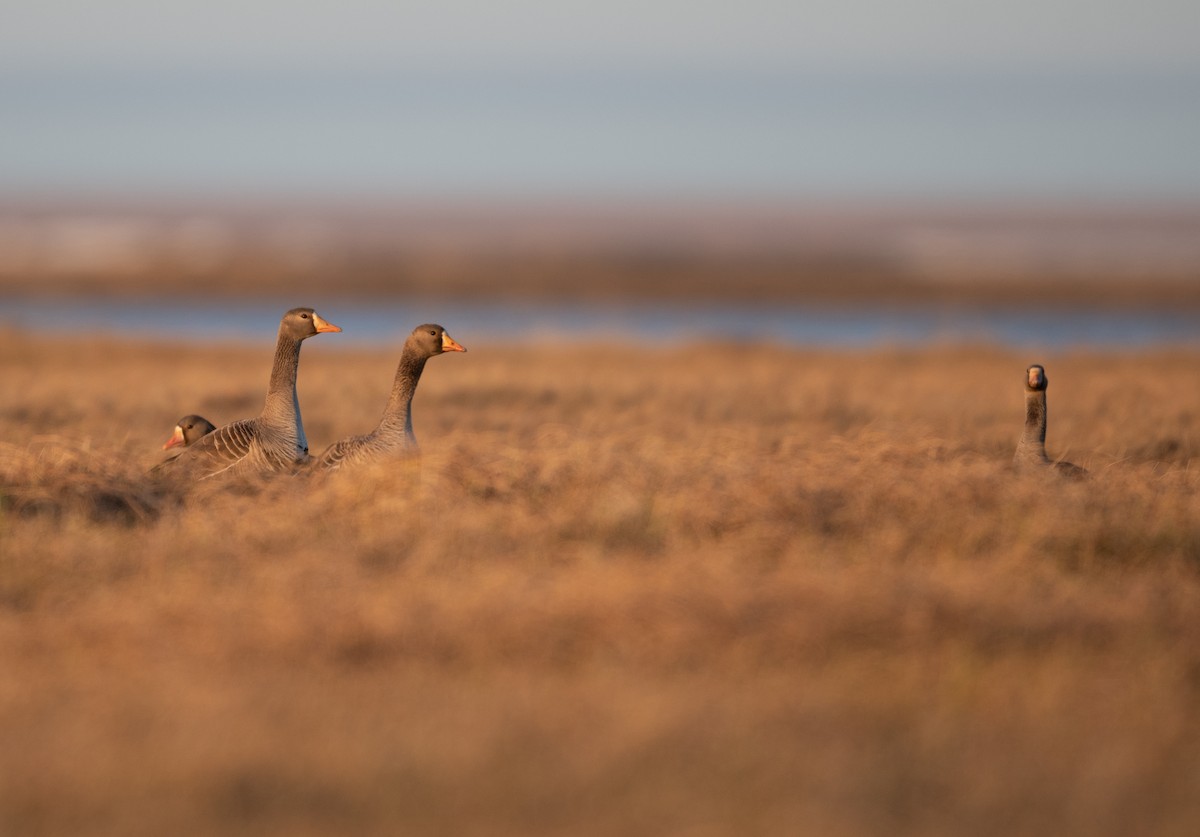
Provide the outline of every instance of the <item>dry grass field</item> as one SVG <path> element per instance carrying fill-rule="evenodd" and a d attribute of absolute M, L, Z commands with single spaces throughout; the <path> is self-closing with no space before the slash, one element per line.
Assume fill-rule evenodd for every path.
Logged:
<path fill-rule="evenodd" d="M 1200 834 L 1200 353 L 1188 350 L 1038 355 L 976 347 L 826 352 L 752 343 L 648 348 L 635 345 L 487 346 L 445 324 L 471 352 L 431 360 L 414 405 L 422 461 L 319 480 L 286 477 L 261 485 L 182 492 L 145 478 L 178 416 L 196 411 L 220 423 L 258 412 L 272 345 L 224 348 L 0 334 L 0 834 L 853 835 Z M 332 334 L 306 343 L 299 392 L 313 450 L 374 425 L 391 382 L 396 352 L 344 350 Z M 1091 469 L 1087 483 L 1015 478 L 1008 466 L 1023 418 L 1023 371 L 1029 362 L 1045 362 L 1050 382 L 1049 450 Z"/>

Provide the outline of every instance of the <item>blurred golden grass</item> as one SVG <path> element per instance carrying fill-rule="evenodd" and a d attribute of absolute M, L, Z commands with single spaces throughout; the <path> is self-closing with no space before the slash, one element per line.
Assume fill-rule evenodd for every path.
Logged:
<path fill-rule="evenodd" d="M 5 833 L 886 834 L 1195 834 L 1200 818 L 1200 480 L 1196 352 L 1070 353 L 1034 358 L 977 346 L 831 353 L 769 345 L 488 347 L 457 333 L 472 353 L 430 361 L 414 407 L 423 460 L 314 480 L 283 478 L 249 489 L 190 492 L 144 478 L 177 417 L 195 411 L 221 423 L 257 412 L 265 385 L 270 347 L 158 346 L 102 339 L 52 340 L 1 335 L 0 476 L 0 830 Z M 313 450 L 376 422 L 396 363 L 393 351 L 345 351 L 325 337 L 305 346 L 299 384 Z M 1090 468 L 1090 481 L 1016 480 L 1007 468 L 1023 417 L 1022 372 L 1032 361 L 1045 362 L 1051 382 L 1048 450 Z"/>

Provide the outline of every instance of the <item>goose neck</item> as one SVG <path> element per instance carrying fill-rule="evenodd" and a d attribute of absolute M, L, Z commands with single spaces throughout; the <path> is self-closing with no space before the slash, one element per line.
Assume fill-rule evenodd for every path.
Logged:
<path fill-rule="evenodd" d="M 1044 390 L 1026 392 L 1026 416 L 1024 429 L 1021 441 L 1021 448 L 1045 457 L 1045 442 L 1047 422 L 1047 409 L 1046 394 Z"/>
<path fill-rule="evenodd" d="M 289 418 L 297 412 L 296 383 L 301 342 L 281 331 L 277 344 L 263 416 Z"/>
<path fill-rule="evenodd" d="M 425 365 L 427 358 L 423 355 L 406 345 L 399 362 L 389 400 L 384 412 L 384 423 L 390 425 L 399 423 L 411 431 L 411 402 Z"/>

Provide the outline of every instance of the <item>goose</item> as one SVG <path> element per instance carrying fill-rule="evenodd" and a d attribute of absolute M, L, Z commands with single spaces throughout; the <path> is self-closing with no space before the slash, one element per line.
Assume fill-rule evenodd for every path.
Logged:
<path fill-rule="evenodd" d="M 389 400 L 378 425 L 371 433 L 345 438 L 331 445 L 318 459 L 318 468 L 332 470 L 347 464 L 374 461 L 386 458 L 417 454 L 418 448 L 412 427 L 411 402 L 426 362 L 429 358 L 445 352 L 467 352 L 465 348 L 452 339 L 442 326 L 435 324 L 423 324 L 414 329 L 406 340 L 402 351 Z"/>
<path fill-rule="evenodd" d="M 1013 462 L 1015 468 L 1022 473 L 1036 472 L 1044 468 L 1051 468 L 1061 475 L 1077 479 L 1085 477 L 1088 473 L 1086 469 L 1065 461 L 1051 461 L 1045 453 L 1045 441 L 1047 422 L 1047 395 L 1048 380 L 1043 365 L 1035 364 L 1027 367 L 1025 384 L 1026 418 L 1023 433 L 1018 443 Z"/>
<path fill-rule="evenodd" d="M 322 318 L 311 308 L 301 307 L 286 312 L 280 322 L 276 351 L 264 408 L 257 417 L 227 424 L 188 445 L 172 463 L 172 469 L 203 480 L 224 473 L 266 473 L 290 470 L 309 459 L 296 390 L 299 355 L 302 341 L 317 334 L 342 330 Z"/>
<path fill-rule="evenodd" d="M 217 428 L 202 416 L 192 414 L 181 418 L 175 427 L 174 433 L 162 446 L 162 450 L 179 449 L 172 451 L 171 455 L 150 469 L 151 473 L 159 472 L 180 456 L 187 447 Z"/>
<path fill-rule="evenodd" d="M 173 435 L 163 444 L 162 449 L 166 450 L 176 447 L 186 447 L 216 429 L 214 425 L 202 416 L 193 414 L 182 417 L 175 427 Z"/>

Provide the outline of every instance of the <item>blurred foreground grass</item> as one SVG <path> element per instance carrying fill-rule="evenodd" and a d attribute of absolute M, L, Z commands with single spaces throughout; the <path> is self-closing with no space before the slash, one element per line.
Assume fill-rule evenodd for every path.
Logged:
<path fill-rule="evenodd" d="M 269 350 L 0 335 L 0 503 L 0 833 L 398 834 L 1194 834 L 1200 826 L 1200 481 L 1196 351 L 1031 356 L 967 347 L 829 353 L 764 345 L 486 347 L 446 325 L 472 352 L 430 361 L 414 406 L 422 463 L 186 496 L 143 479 L 178 416 L 196 411 L 220 423 L 256 413 L 265 389 Z M 305 345 L 299 391 L 313 450 L 376 422 L 394 370 L 393 352 L 342 352 L 331 337 Z M 1051 383 L 1048 450 L 1092 469 L 1090 482 L 1015 480 L 1007 468 L 1022 420 L 1022 371 L 1033 361 L 1045 363 Z"/>

